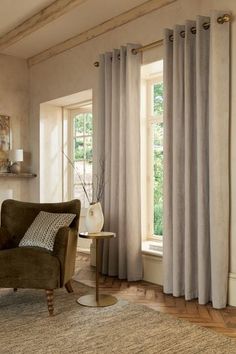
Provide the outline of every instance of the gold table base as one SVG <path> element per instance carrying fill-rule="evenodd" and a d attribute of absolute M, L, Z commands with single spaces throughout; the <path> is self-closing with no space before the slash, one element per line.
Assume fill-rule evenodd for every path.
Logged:
<path fill-rule="evenodd" d="M 89 307 L 104 307 L 114 305 L 117 301 L 117 299 L 113 296 L 105 294 L 99 294 L 99 257 L 100 259 L 99 250 L 99 240 L 104 239 L 109 239 L 115 237 L 115 234 L 111 232 L 100 232 L 98 233 L 80 233 L 79 236 L 83 238 L 91 239 L 95 239 L 96 241 L 96 285 L 95 294 L 83 295 L 85 296 L 80 297 L 77 301 L 78 304 Z"/>
<path fill-rule="evenodd" d="M 99 294 L 99 298 L 97 302 L 96 297 L 96 296 L 92 294 L 90 295 L 85 295 L 79 298 L 77 301 L 80 305 L 90 307 L 105 307 L 113 305 L 116 303 L 117 303 L 117 299 L 114 296 L 102 294 Z"/>

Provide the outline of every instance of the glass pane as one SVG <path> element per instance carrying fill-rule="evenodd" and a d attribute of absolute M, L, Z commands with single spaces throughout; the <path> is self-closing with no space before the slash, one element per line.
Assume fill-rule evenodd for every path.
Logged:
<path fill-rule="evenodd" d="M 83 181 L 84 179 L 84 161 L 75 161 L 74 166 L 75 166 L 74 173 L 74 184 L 80 184 L 81 182 L 81 177 Z"/>
<path fill-rule="evenodd" d="M 88 195 L 89 200 L 88 202 L 88 200 L 86 197 L 85 199 L 85 207 L 88 207 L 89 206 L 89 202 L 93 202 L 92 201 L 92 184 L 86 184 L 86 191 Z"/>
<path fill-rule="evenodd" d="M 153 87 L 153 114 L 156 115 L 162 115 L 163 113 L 163 82 L 159 82 L 161 83 L 154 84 Z"/>
<path fill-rule="evenodd" d="M 85 202 L 85 194 L 83 189 L 81 185 L 74 185 L 74 197 L 75 199 L 79 199 L 81 201 L 81 205 L 84 206 Z"/>
<path fill-rule="evenodd" d="M 153 126 L 153 160 L 154 194 L 154 235 L 163 235 L 163 123 L 155 123 Z"/>
<path fill-rule="evenodd" d="M 86 183 L 92 183 L 92 163 L 87 161 L 85 161 L 85 179 Z"/>
<path fill-rule="evenodd" d="M 85 134 L 88 135 L 92 135 L 93 130 L 93 126 L 92 123 L 93 125 L 92 118 L 92 113 L 88 113 L 86 114 L 85 115 Z"/>
<path fill-rule="evenodd" d="M 75 116 L 74 121 L 74 132 L 76 136 L 81 135 L 85 134 L 84 133 L 84 114 L 79 114 Z"/>
<path fill-rule="evenodd" d="M 74 160 L 80 160 L 84 159 L 84 138 L 75 138 L 74 141 Z"/>
<path fill-rule="evenodd" d="M 85 158 L 88 162 L 92 163 L 92 137 L 89 137 L 85 138 Z"/>
<path fill-rule="evenodd" d="M 81 202 L 81 206 L 86 208 L 88 207 L 90 202 L 92 202 L 92 184 L 84 184 L 86 192 L 85 194 L 84 188 L 83 187 L 80 183 L 79 185 L 74 185 L 74 198 L 79 199 Z M 88 197 L 87 199 L 86 194 L 86 193 L 87 193 Z"/>

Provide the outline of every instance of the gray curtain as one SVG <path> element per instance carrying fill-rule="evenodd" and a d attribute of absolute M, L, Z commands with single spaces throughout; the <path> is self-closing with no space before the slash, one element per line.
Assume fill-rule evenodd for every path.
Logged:
<path fill-rule="evenodd" d="M 175 25 L 174 30 L 165 30 L 164 88 L 165 86 L 164 146 L 164 292 L 179 296 L 184 296 L 188 300 L 198 297 L 200 305 L 212 300 L 214 308 L 222 308 L 226 306 L 227 298 L 229 223 L 229 23 L 217 24 L 217 18 L 223 13 L 214 12 L 211 18 L 199 16 L 195 22 L 188 20 L 184 26 Z M 203 27 L 206 22 L 210 22 L 209 28 Z M 191 28 L 196 27 L 196 32 Z"/>
<path fill-rule="evenodd" d="M 140 73 L 141 61 L 140 54 L 132 55 L 132 49 L 138 46 L 129 45 L 101 55 L 99 60 L 100 64 L 99 68 L 100 72 L 99 83 L 98 111 L 99 111 L 97 128 L 98 132 L 98 144 L 100 148 L 97 156 L 105 162 L 105 186 L 103 208 L 105 219 L 104 230 L 116 232 L 117 238 L 109 241 L 105 241 L 102 250 L 102 273 L 132 281 L 140 280 L 142 276 L 141 249 L 141 207 L 140 184 Z"/>

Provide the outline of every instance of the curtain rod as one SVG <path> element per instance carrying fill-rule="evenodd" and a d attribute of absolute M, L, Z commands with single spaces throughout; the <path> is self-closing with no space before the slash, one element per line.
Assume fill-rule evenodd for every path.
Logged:
<path fill-rule="evenodd" d="M 132 52 L 134 55 L 140 53 L 138 52 L 143 52 L 158 46 L 162 45 L 164 41 L 163 39 L 156 41 L 143 46 L 138 48 L 134 48 L 132 51 Z M 220 24 L 223 24 L 231 21 L 231 15 L 229 14 L 224 14 L 224 15 L 217 18 L 217 22 Z M 203 25 L 204 29 L 208 29 L 210 26 L 210 22 L 204 22 Z M 196 34 L 196 27 L 192 27 L 190 31 L 194 34 Z M 96 67 L 99 67 L 99 61 L 95 61 L 93 65 Z M 181 31 L 180 34 L 183 38 L 185 35 L 185 31 Z M 170 41 L 173 41 L 173 35 L 172 35 L 169 37 Z"/>

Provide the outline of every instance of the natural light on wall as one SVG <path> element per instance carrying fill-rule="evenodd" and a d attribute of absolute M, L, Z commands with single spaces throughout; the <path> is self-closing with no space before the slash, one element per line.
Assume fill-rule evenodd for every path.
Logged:
<path fill-rule="evenodd" d="M 141 77 L 141 116 L 142 152 L 142 197 L 145 206 L 143 216 L 143 240 L 153 240 L 157 241 L 156 248 L 162 248 L 163 226 L 163 59 L 156 62 L 142 66 Z"/>

